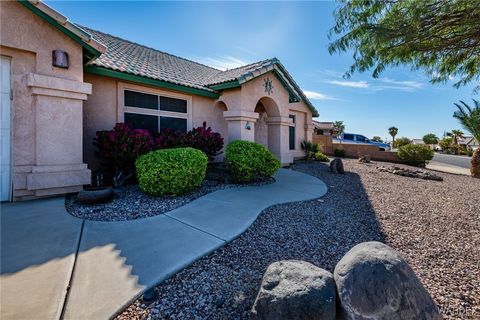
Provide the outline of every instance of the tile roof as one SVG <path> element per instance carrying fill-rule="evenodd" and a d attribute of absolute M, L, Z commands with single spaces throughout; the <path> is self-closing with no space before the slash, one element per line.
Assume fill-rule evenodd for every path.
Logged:
<path fill-rule="evenodd" d="M 101 67 L 134 75 L 211 92 L 216 92 L 211 86 L 233 81 L 237 81 L 241 84 L 268 71 L 274 70 L 283 78 L 287 88 L 306 103 L 315 116 L 319 114 L 277 58 L 268 59 L 224 71 L 173 55 L 105 33 L 83 26 L 77 25 L 106 47 L 106 51 L 99 57 L 91 62 L 91 65 Z"/>

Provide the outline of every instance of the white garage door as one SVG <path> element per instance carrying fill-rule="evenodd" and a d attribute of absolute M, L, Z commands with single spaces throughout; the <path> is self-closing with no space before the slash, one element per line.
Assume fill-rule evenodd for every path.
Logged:
<path fill-rule="evenodd" d="M 1 89 L 1 106 L 0 119 L 1 143 L 0 147 L 1 152 L 0 159 L 1 174 L 0 197 L 0 201 L 9 201 L 11 198 L 11 81 L 10 77 L 11 73 L 10 68 L 10 59 L 2 56 L 0 69 L 1 73 L 0 83 Z"/>

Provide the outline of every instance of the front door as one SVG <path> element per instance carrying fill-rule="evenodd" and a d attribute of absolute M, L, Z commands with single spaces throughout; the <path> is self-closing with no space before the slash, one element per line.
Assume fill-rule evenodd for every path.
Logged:
<path fill-rule="evenodd" d="M 1 153 L 0 158 L 0 171 L 1 175 L 0 194 L 0 201 L 11 201 L 11 78 L 10 80 L 11 72 L 11 66 L 9 58 L 1 56 L 0 75 L 1 98 L 0 115 L 0 128 L 1 142 L 0 149 Z"/>

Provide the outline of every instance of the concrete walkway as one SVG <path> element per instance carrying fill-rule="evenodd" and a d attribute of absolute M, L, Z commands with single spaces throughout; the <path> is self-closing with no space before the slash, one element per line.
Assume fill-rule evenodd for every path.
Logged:
<path fill-rule="evenodd" d="M 328 189 L 323 182 L 311 176 L 291 170 L 280 169 L 275 176 L 277 182 L 268 185 L 219 190 L 191 202 L 166 214 L 144 219 L 124 222 L 107 222 L 85 221 L 74 268 L 72 250 L 74 241 L 62 252 L 44 254 L 43 258 L 30 262 L 27 258 L 25 263 L 13 263 L 14 258 L 21 261 L 34 250 L 50 251 L 47 242 L 58 242 L 60 238 L 77 239 L 81 229 L 81 221 L 70 216 L 62 210 L 53 210 L 51 214 L 67 226 L 72 226 L 73 230 L 67 230 L 58 236 L 52 235 L 52 239 L 37 244 L 36 238 L 42 239 L 41 228 L 50 223 L 40 222 L 40 229 L 35 224 L 37 220 L 23 221 L 22 225 L 29 225 L 28 229 L 39 229 L 29 241 L 21 237 L 11 237 L 4 242 L 2 233 L 2 259 L 5 246 L 11 254 L 15 249 L 14 240 L 24 243 L 22 252 L 8 256 L 5 268 L 10 271 L 4 274 L 4 267 L 2 263 L 2 319 L 58 319 L 62 310 L 64 319 L 105 319 L 113 316 L 149 288 L 159 283 L 185 267 L 243 233 L 255 220 L 262 210 L 274 204 L 314 199 L 323 196 Z M 63 199 L 18 204 L 2 206 L 2 225 L 16 223 L 10 216 L 18 215 L 23 207 L 37 207 L 36 211 L 49 210 L 47 206 L 63 206 Z M 48 279 L 49 283 L 56 295 L 45 295 L 41 285 L 27 291 L 28 285 L 36 281 L 36 277 Z M 27 279 L 21 274 L 26 270 L 43 267 Z M 13 283 L 25 284 L 24 289 L 13 290 Z M 65 294 L 70 273 L 72 274 L 70 291 Z M 12 234 L 18 232 L 13 225 L 7 226 Z M 3 290 L 4 277 L 11 284 Z M 64 229 L 59 221 L 52 228 Z M 38 311 L 43 308 L 51 310 L 40 315 Z M 45 298 L 31 301 L 31 295 Z M 21 266 L 11 268 L 9 264 Z M 62 263 L 56 267 L 54 272 L 55 263 Z M 26 309 L 25 304 L 32 304 Z M 52 296 L 59 297 L 53 301 Z"/>

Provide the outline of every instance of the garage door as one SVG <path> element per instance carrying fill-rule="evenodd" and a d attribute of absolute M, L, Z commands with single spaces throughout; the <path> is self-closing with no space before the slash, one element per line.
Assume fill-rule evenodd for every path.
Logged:
<path fill-rule="evenodd" d="M 9 201 L 11 198 L 11 81 L 10 77 L 11 73 L 10 68 L 10 59 L 2 56 L 1 59 L 1 76 L 0 80 L 1 92 L 0 128 L 1 134 L 1 147 L 0 164 L 1 174 L 0 197 L 0 201 Z"/>

